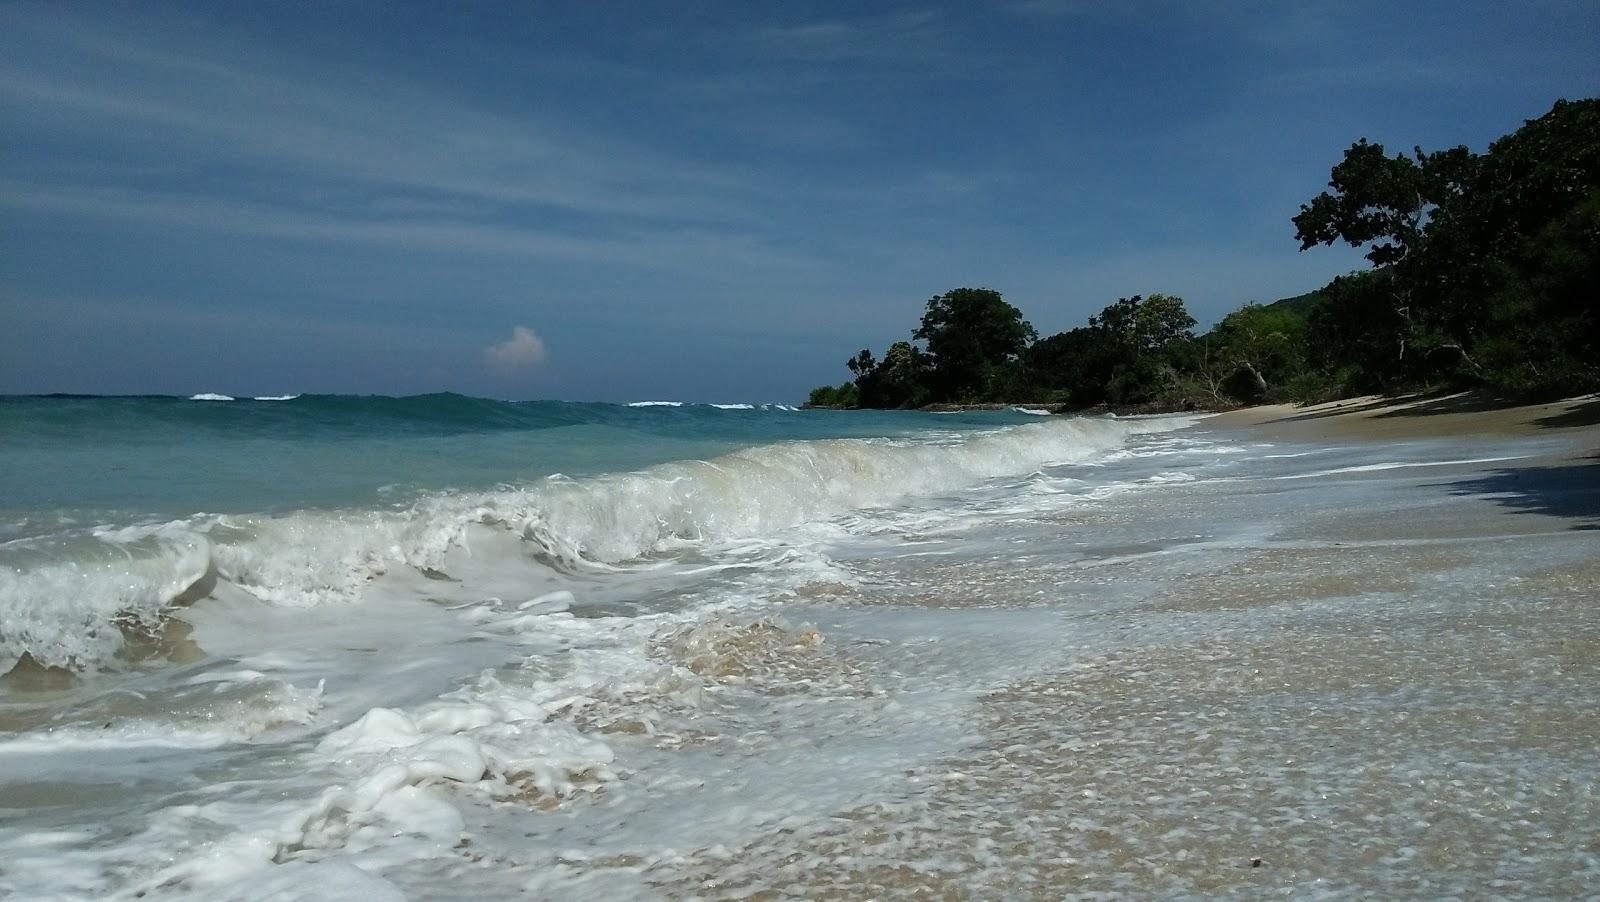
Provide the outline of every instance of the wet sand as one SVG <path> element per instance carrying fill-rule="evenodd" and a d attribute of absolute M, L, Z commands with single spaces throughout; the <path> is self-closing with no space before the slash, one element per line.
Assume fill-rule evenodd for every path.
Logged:
<path fill-rule="evenodd" d="M 569 722 L 619 749 L 614 771 L 575 771 L 569 788 L 549 793 L 516 771 L 487 796 L 448 781 L 427 786 L 462 819 L 436 839 L 390 829 L 362 861 L 418 898 L 829 898 L 1007 899 L 1248 897 L 1409 898 L 1579 898 L 1600 895 L 1600 466 L 1593 400 L 1513 410 L 1263 409 L 1216 417 L 1104 459 L 1015 479 L 935 505 L 869 516 L 811 580 L 764 589 L 763 608 L 662 626 L 645 651 L 668 667 L 620 690 L 587 687 Z M 202 720 L 219 709 L 241 724 L 306 702 L 223 692 L 199 682 L 161 700 L 165 720 Z M 48 811 L 115 798 L 116 788 L 75 789 L 48 773 L 13 784 L 19 803 Z M 83 712 L 92 722 L 138 720 L 149 703 L 121 694 Z M 62 859 L 43 845 L 0 869 L 58 870 Z M 567 654 L 548 669 L 502 669 L 486 679 L 543 681 L 573 663 Z M 305 847 L 276 875 L 293 880 L 336 850 Z M 582 636 L 576 618 L 540 624 L 549 637 Z"/>
<path fill-rule="evenodd" d="M 1451 439 L 1456 454 L 1482 443 L 1529 452 L 1515 462 L 1362 473 L 1320 509 L 1278 511 L 1261 524 L 1266 541 L 1186 560 L 1180 551 L 1104 556 L 1076 570 L 1037 571 L 1064 606 L 1110 586 L 1133 587 L 1138 600 L 1075 625 L 1083 640 L 1061 666 L 986 694 L 973 716 L 984 739 L 969 751 L 908 772 L 905 797 L 844 811 L 828 822 L 775 833 L 655 876 L 655 886 L 672 896 L 781 898 L 788 887 L 809 898 L 1013 898 L 1322 895 L 1334 898 L 1593 897 L 1600 887 L 1600 552 L 1600 464 L 1587 451 L 1600 446 L 1593 399 L 1523 408 L 1441 410 L 1372 402 L 1345 408 L 1260 408 L 1214 418 L 1203 426 L 1285 441 L 1355 443 Z M 1162 511 L 1203 534 L 1209 522 L 1246 515 L 1259 491 L 1237 485 L 1196 488 Z M 978 567 L 948 600 L 973 597 L 972 580 L 999 590 L 984 597 L 1031 604 Z M 1114 534 L 1116 522 L 1088 519 L 1073 527 Z M 900 604 L 944 604 L 927 595 L 889 599 Z"/>

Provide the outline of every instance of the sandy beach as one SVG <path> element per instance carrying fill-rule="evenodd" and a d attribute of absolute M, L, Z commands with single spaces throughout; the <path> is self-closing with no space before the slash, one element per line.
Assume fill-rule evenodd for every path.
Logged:
<path fill-rule="evenodd" d="M 1549 430 L 1595 434 L 1593 427 L 1600 426 L 1600 396 L 1584 396 L 1540 404 L 1508 405 L 1469 392 L 1448 395 L 1404 398 L 1368 396 L 1303 407 L 1287 404 L 1255 406 L 1220 414 L 1212 422 L 1219 426 L 1253 427 L 1270 436 L 1321 441 L 1378 441 L 1436 437 L 1498 435 L 1532 435 Z"/>
<path fill-rule="evenodd" d="M 187 650 L 66 686 L 13 687 L 0 718 L 0 890 L 21 897 L 189 898 L 1071 898 L 1084 897 L 1573 898 L 1600 893 L 1600 607 L 1600 434 L 1595 399 L 1491 410 L 1461 397 L 1251 410 L 1205 417 L 1049 417 L 1006 412 L 884 415 L 931 432 L 895 440 L 792 440 L 617 477 L 552 480 L 544 496 L 497 492 L 365 513 L 366 531 L 311 510 L 175 536 L 171 524 L 140 550 L 215 573 L 207 596 L 176 612 Z M 330 604 L 264 605 L 261 565 L 298 561 L 275 575 L 286 593 L 320 547 L 382 539 L 328 559 L 326 574 L 365 558 L 383 564 Z M 607 567 L 572 567 L 554 538 L 595 543 L 645 535 Z M 698 431 L 733 415 L 786 425 L 790 411 L 646 410 L 605 415 L 687 419 Z M 567 518 L 507 531 L 500 522 L 528 509 Z M 438 555 L 384 559 L 397 536 Z M 325 536 L 310 553 L 283 537 Z M 660 538 L 670 514 L 686 526 Z"/>
<path fill-rule="evenodd" d="M 1583 897 L 1600 890 L 1600 802 L 1594 751 L 1600 730 L 1600 478 L 1594 398 L 1538 406 L 1480 410 L 1368 400 L 1306 409 L 1263 407 L 1214 417 L 1197 429 L 1246 434 L 1310 455 L 1321 444 L 1362 445 L 1381 461 L 1317 479 L 1348 479 L 1320 509 L 1259 504 L 1272 483 L 1197 486 L 1178 499 L 1070 518 L 1062 527 L 1093 536 L 1103 550 L 1053 574 L 1052 603 L 1067 608 L 1113 586 L 1131 588 L 1126 603 L 1070 620 L 1063 664 L 986 694 L 970 726 L 982 736 L 971 751 L 911 772 L 907 799 L 840 812 L 828 827 L 771 836 L 666 887 L 717 896 L 799 884 L 816 897 L 1057 898 L 1097 894 L 1376 897 Z M 1160 516 L 1169 542 L 1118 547 L 1117 536 L 1141 518 Z M 1218 522 L 1256 517 L 1256 541 L 1216 538 Z M 1388 467 L 1384 448 L 1420 443 L 1436 456 Z M 943 603 L 971 603 L 970 584 Z M 1278 485 L 1310 482 L 1291 472 Z"/>

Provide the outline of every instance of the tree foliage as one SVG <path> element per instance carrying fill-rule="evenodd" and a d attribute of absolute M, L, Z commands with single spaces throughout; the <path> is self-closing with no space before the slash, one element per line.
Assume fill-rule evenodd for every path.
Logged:
<path fill-rule="evenodd" d="M 820 386 L 811 391 L 806 402 L 808 406 L 824 408 L 854 408 L 859 406 L 859 391 L 855 382 L 848 381 L 836 386 Z"/>
<path fill-rule="evenodd" d="M 1331 192 L 1318 195 L 1293 219 L 1303 249 L 1339 240 L 1370 248 L 1371 273 L 1334 281 L 1312 322 L 1313 339 L 1327 371 L 1341 371 L 1354 389 L 1379 390 L 1426 384 L 1482 385 L 1504 392 L 1544 394 L 1576 393 L 1600 387 L 1600 362 L 1596 356 L 1596 211 L 1600 209 L 1600 100 L 1559 101 L 1549 112 L 1493 143 L 1481 156 L 1462 148 L 1390 159 L 1379 145 L 1358 141 L 1332 171 Z"/>
<path fill-rule="evenodd" d="M 959 288 L 931 298 L 911 340 L 892 343 L 880 362 L 868 348 L 846 362 L 855 381 L 814 391 L 812 403 L 831 406 L 906 407 L 938 402 L 1054 402 L 1084 407 L 1102 404 L 1178 407 L 1302 399 L 1433 386 L 1482 386 L 1509 394 L 1573 394 L 1600 389 L 1600 100 L 1563 101 L 1477 154 L 1464 147 L 1392 155 L 1366 138 L 1353 143 L 1331 170 L 1328 186 L 1291 217 L 1301 250 L 1342 242 L 1364 249 L 1372 268 L 1336 278 L 1322 289 L 1269 305 L 1245 304 L 1200 337 L 1181 297 L 1159 294 L 1119 298 L 1073 329 L 1040 339 L 1021 312 L 991 288 Z"/>
<path fill-rule="evenodd" d="M 1000 292 L 985 288 L 959 288 L 929 299 L 919 327 L 913 332 L 913 338 L 925 342 L 929 359 L 931 400 L 955 401 L 976 399 L 995 375 L 995 371 L 1014 362 L 1038 335 L 1019 309 L 1004 301 Z"/>
<path fill-rule="evenodd" d="M 1285 307 L 1247 304 L 1225 317 L 1209 334 L 1209 355 L 1203 358 L 1204 373 L 1212 380 L 1209 384 L 1214 393 L 1245 401 L 1269 401 L 1280 397 L 1287 382 L 1299 374 L 1306 363 L 1306 319 Z"/>

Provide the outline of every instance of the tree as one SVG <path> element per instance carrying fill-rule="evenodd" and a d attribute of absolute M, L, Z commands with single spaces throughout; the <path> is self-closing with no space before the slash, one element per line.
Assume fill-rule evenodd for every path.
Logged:
<path fill-rule="evenodd" d="M 1137 354 L 1143 355 L 1160 352 L 1173 342 L 1180 339 L 1192 337 L 1192 330 L 1197 322 L 1187 312 L 1182 298 L 1160 294 L 1152 294 L 1135 308 L 1132 325 L 1132 339 Z"/>
<path fill-rule="evenodd" d="M 859 379 L 870 375 L 877 366 L 874 356 L 870 349 L 863 349 L 846 362 L 848 369 Z"/>
<path fill-rule="evenodd" d="M 836 387 L 826 385 L 815 388 L 811 391 L 806 404 L 812 407 L 835 408 L 852 408 L 858 406 L 859 398 L 857 386 L 854 382 L 845 382 Z"/>
<path fill-rule="evenodd" d="M 1558 101 L 1549 112 L 1494 142 L 1481 156 L 1460 148 L 1388 158 L 1380 145 L 1358 141 L 1332 170 L 1331 189 L 1312 199 L 1293 220 L 1303 249 L 1340 240 L 1368 249 L 1375 270 L 1366 278 L 1349 277 L 1330 286 L 1329 298 L 1310 323 L 1314 346 L 1329 367 L 1346 371 L 1365 388 L 1437 383 L 1482 384 L 1514 392 L 1580 391 L 1600 386 L 1596 354 L 1596 255 L 1594 198 L 1600 195 L 1600 100 Z"/>
<path fill-rule="evenodd" d="M 1133 357 L 1159 352 L 1172 341 L 1192 336 L 1192 330 L 1196 322 L 1187 312 L 1181 297 L 1153 294 L 1148 298 L 1136 295 L 1130 298 L 1122 298 L 1089 319 L 1090 328 L 1099 330 L 1116 342 L 1125 346 Z"/>
<path fill-rule="evenodd" d="M 995 369 L 1013 363 L 1037 336 L 1032 326 L 1022 318 L 1021 311 L 1005 301 L 999 291 L 983 288 L 959 288 L 930 299 L 918 329 L 913 332 L 913 337 L 926 343 L 931 370 L 932 400 L 947 401 L 967 399 L 981 391 Z"/>
<path fill-rule="evenodd" d="M 1405 259 L 1421 240 L 1425 224 L 1432 212 L 1460 196 L 1478 161 L 1464 146 L 1429 155 L 1414 147 L 1414 156 L 1386 156 L 1383 146 L 1361 139 L 1345 151 L 1343 160 L 1332 169 L 1329 187 L 1334 190 L 1316 195 L 1293 219 L 1302 250 L 1342 240 L 1354 247 L 1371 245 L 1366 256 L 1376 266 L 1390 265 Z"/>
<path fill-rule="evenodd" d="M 1024 381 L 1045 394 L 1039 400 L 1053 400 L 1080 406 L 1090 406 L 1105 402 L 1103 374 L 1114 365 L 1117 351 L 1109 346 L 1104 335 L 1091 328 L 1080 327 L 1038 340 L 1026 350 L 1023 359 Z"/>
<path fill-rule="evenodd" d="M 1297 373 L 1304 364 L 1305 344 L 1305 319 L 1289 310 L 1253 304 L 1247 304 L 1225 317 L 1211 333 L 1210 347 L 1212 358 L 1220 364 L 1215 373 L 1218 385 L 1229 394 L 1243 401 L 1269 400 L 1277 387 Z M 1249 378 L 1242 388 L 1229 385 L 1240 372 Z"/>
<path fill-rule="evenodd" d="M 1094 355 L 1098 360 L 1095 377 L 1103 401 L 1118 404 L 1140 404 L 1152 401 L 1176 383 L 1176 373 L 1165 352 L 1175 343 L 1190 338 L 1195 321 L 1187 312 L 1181 297 L 1154 294 L 1147 298 L 1138 295 L 1120 299 L 1089 319 L 1089 329 L 1096 337 Z"/>
<path fill-rule="evenodd" d="M 928 367 L 924 355 L 909 342 L 899 341 L 891 345 L 880 363 L 861 372 L 857 379 L 861 406 L 872 408 L 894 408 L 914 406 L 921 403 L 925 393 L 924 384 Z"/>

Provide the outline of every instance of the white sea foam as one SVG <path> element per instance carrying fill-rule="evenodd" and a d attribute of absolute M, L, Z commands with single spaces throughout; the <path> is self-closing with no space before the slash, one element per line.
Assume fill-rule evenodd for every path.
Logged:
<path fill-rule="evenodd" d="M 6 735 L 0 739 L 0 758 L 14 774 L 24 769 L 23 758 L 36 759 L 27 765 L 36 769 L 60 757 L 82 752 L 119 754 L 139 749 L 207 749 L 247 741 L 279 728 L 308 723 L 322 707 L 323 685 L 305 689 L 259 673 L 233 681 L 219 678 L 214 684 L 195 684 L 163 695 L 159 704 L 127 703 L 136 711 L 123 711 L 108 703 L 93 707 L 73 721 L 69 711 L 65 722 L 47 729 Z"/>
<path fill-rule="evenodd" d="M 264 885 L 311 896 L 346 890 L 381 899 L 395 888 L 346 864 L 384 873 L 422 861 L 459 859 L 472 812 L 569 808 L 631 776 L 654 794 L 699 791 L 694 779 L 618 766 L 613 736 L 645 736 L 666 750 L 702 741 L 684 720 L 722 709 L 719 692 L 772 684 L 774 692 L 816 691 L 828 709 L 857 696 L 875 712 L 872 684 L 846 661 L 834 661 L 821 634 L 750 616 L 804 586 L 849 587 L 855 578 L 817 549 L 846 532 L 836 524 L 870 509 L 1035 472 L 1047 461 L 1092 461 L 1136 434 L 1178 428 L 1185 419 L 1137 424 L 1061 419 L 975 434 L 783 443 L 580 481 L 556 476 L 515 490 L 425 496 L 405 508 L 305 511 L 275 516 L 197 516 L 169 523 L 101 530 L 61 542 L 16 543 L 30 566 L 0 569 L 0 604 L 8 653 L 32 652 L 41 663 L 86 668 L 112 660 L 128 627 L 155 632 L 177 596 L 213 595 L 183 615 L 210 656 L 209 670 L 159 684 L 148 702 L 92 708 L 71 722 L 0 747 L 10 774 L 86 772 L 107 760 L 154 755 L 185 775 L 261 748 L 280 777 L 270 792 L 196 793 L 125 811 L 112 850 L 71 839 L 31 852 L 11 843 L 4 887 L 21 895 L 256 898 Z M 778 771 L 817 767 L 800 799 L 776 782 L 762 804 L 721 814 L 723 836 L 800 811 L 818 813 L 847 802 L 862 773 L 893 771 L 920 753 L 914 729 L 948 731 L 952 718 L 882 707 L 882 743 L 850 752 L 857 764 L 830 774 L 804 748 L 773 750 Z M 669 590 L 674 580 L 691 582 L 696 595 L 630 616 L 584 617 L 574 607 Z"/>
<path fill-rule="evenodd" d="M 300 397 L 300 394 L 292 394 L 290 395 L 268 396 L 255 396 L 252 400 L 259 401 L 287 401 L 294 400 Z"/>
<path fill-rule="evenodd" d="M 633 407 L 680 407 L 684 405 L 684 402 L 678 401 L 668 401 L 655 400 L 651 401 L 639 401 L 629 402 L 626 406 Z"/>
<path fill-rule="evenodd" d="M 1525 455 L 1430 461 L 1394 461 L 1329 469 L 1275 477 L 1279 479 L 1301 479 L 1337 475 L 1376 472 L 1388 470 L 1401 469 L 1469 465 L 1525 459 Z"/>
<path fill-rule="evenodd" d="M 232 401 L 237 400 L 233 397 L 228 395 L 215 393 L 199 393 L 189 397 L 188 400 L 195 401 Z"/>
<path fill-rule="evenodd" d="M 715 543 L 751 537 L 912 496 L 938 494 L 1001 476 L 1032 472 L 1043 464 L 1087 460 L 1121 447 L 1130 435 L 1170 430 L 1193 422 L 1184 418 L 1120 421 L 1068 418 L 972 434 L 939 434 L 917 439 L 847 439 L 783 443 L 749 448 L 719 458 L 666 464 L 635 472 L 578 480 L 556 476 L 514 491 L 426 496 L 407 509 L 364 509 L 254 517 L 201 516 L 159 525 L 119 529 L 62 547 L 41 547 L 28 552 L 28 566 L 0 568 L 0 670 L 9 668 L 24 651 L 43 664 L 78 668 L 106 664 L 123 645 L 126 626 L 153 633 L 173 600 L 214 578 L 276 605 L 304 606 L 359 599 L 369 582 L 392 571 L 445 570 L 451 550 L 467 548 L 471 529 L 505 532 L 520 539 L 523 551 L 560 570 L 603 568 L 687 543 Z M 483 562 L 466 559 L 459 565 L 479 568 Z"/>
<path fill-rule="evenodd" d="M 1495 593 L 1489 567 L 1428 573 L 1414 604 L 1394 604 L 1388 591 L 1352 604 L 1294 596 L 1239 613 L 1277 580 L 1310 581 L 1373 566 L 1368 552 L 1396 542 L 1343 543 L 1336 550 L 1303 529 L 1382 498 L 1394 511 L 1464 495 L 1417 488 L 1437 481 L 1436 470 L 1409 479 L 1251 482 L 1310 466 L 1388 467 L 1409 460 L 1511 451 L 1343 450 L 1314 462 L 1262 461 L 1225 445 L 1227 437 L 1143 434 L 1186 422 L 1061 419 L 981 433 L 773 445 L 595 479 L 552 478 L 519 489 L 426 497 L 400 508 L 199 518 L 81 535 L 58 546 L 23 538 L 0 551 L 29 555 L 25 570 L 69 561 L 161 559 L 191 537 L 219 584 L 213 595 L 181 613 L 207 656 L 195 663 L 118 681 L 0 748 L 4 804 L 17 814 L 0 825 L 0 894 L 19 898 L 347 899 L 741 897 L 792 887 L 796 893 L 1018 895 L 1063 886 L 1134 895 L 1196 895 L 1215 887 L 1218 863 L 1259 851 L 1268 867 L 1244 867 L 1240 887 L 1358 895 L 1421 895 L 1440 878 L 1404 866 L 1425 845 L 1408 829 L 1441 809 L 1499 861 L 1490 863 L 1544 895 L 1577 896 L 1589 874 L 1581 839 L 1593 817 L 1570 786 L 1593 781 L 1581 711 L 1592 709 L 1592 681 L 1559 642 L 1524 650 L 1491 643 L 1485 671 L 1462 670 L 1458 656 L 1411 653 L 1438 645 L 1440 613 L 1477 593 L 1490 639 L 1518 640 L 1539 630 L 1553 583 L 1509 586 Z M 1478 732 L 1517 752 L 1527 741 L 1526 716 L 1484 720 L 1483 711 L 1533 712 L 1571 747 L 1463 762 L 1453 710 Z M 1516 553 L 1530 578 L 1564 555 L 1585 565 L 1594 543 L 1580 530 L 1526 537 Z M 1272 825 L 1276 852 L 1252 847 L 1260 838 L 1262 780 L 1295 803 Z M 1573 635 L 1593 621 L 1582 583 L 1565 586 L 1577 615 L 1549 632 Z M 1281 726 L 1332 708 L 1342 719 L 1286 733 Z M 1371 869 L 1355 861 L 1364 847 L 1399 850 Z M 1540 601 L 1527 623 L 1506 630 L 1505 612 Z M 1421 686 L 1410 678 L 1433 661 L 1448 681 Z M 1503 669 L 1517 692 L 1484 692 L 1495 668 Z M 1407 729 L 1374 747 L 1370 728 Z M 1191 771 L 1227 791 L 1196 792 Z M 1450 895 L 1469 894 L 1468 877 L 1449 878 Z"/>
<path fill-rule="evenodd" d="M 1017 413 L 1038 416 L 1048 416 L 1052 415 L 1050 411 L 1042 409 L 1016 406 L 1010 408 L 1011 411 Z"/>
<path fill-rule="evenodd" d="M 177 523 L 141 529 L 113 530 L 60 543 L 38 540 L 13 542 L 12 553 L 32 566 L 0 567 L 0 674 L 10 669 L 25 651 L 39 663 L 49 666 L 83 667 L 107 661 L 124 646 L 124 628 L 153 633 L 159 629 L 162 611 L 208 575 L 212 550 L 208 538 Z"/>
<path fill-rule="evenodd" d="M 718 409 L 729 410 L 749 410 L 754 409 L 754 405 L 746 403 L 728 403 L 724 404 L 718 403 L 711 403 L 708 406 Z"/>

